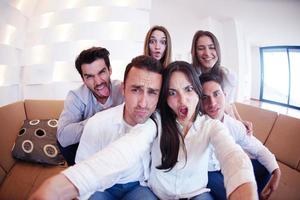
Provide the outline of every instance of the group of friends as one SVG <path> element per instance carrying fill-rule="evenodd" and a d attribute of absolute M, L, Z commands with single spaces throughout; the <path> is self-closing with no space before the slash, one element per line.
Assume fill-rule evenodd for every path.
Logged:
<path fill-rule="evenodd" d="M 192 64 L 182 61 L 171 61 L 171 36 L 164 26 L 153 26 L 146 35 L 143 55 L 135 57 L 126 67 L 123 82 L 110 79 L 112 71 L 109 58 L 109 51 L 101 47 L 92 47 L 81 52 L 74 63 L 83 81 L 82 86 L 68 93 L 58 124 L 57 137 L 59 147 L 69 166 L 60 173 L 46 180 L 29 199 L 72 199 L 76 198 L 110 200 L 160 199 L 164 200 L 179 199 L 206 200 L 217 199 L 268 199 L 278 186 L 281 172 L 274 156 L 253 134 L 252 124 L 241 119 L 234 105 L 237 82 L 235 74 L 221 66 L 221 55 L 219 43 L 215 35 L 208 31 L 197 31 L 194 36 L 191 49 Z"/>

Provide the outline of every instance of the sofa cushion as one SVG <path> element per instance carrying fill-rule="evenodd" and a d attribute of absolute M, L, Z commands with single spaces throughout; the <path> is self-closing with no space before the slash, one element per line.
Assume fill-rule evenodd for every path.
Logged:
<path fill-rule="evenodd" d="M 0 186 L 1 184 L 4 180 L 6 176 L 6 174 L 3 168 L 0 166 Z"/>
<path fill-rule="evenodd" d="M 67 168 L 67 165 L 63 165 L 65 166 L 46 167 L 45 165 L 37 177 L 29 193 L 29 195 L 34 192 L 35 192 L 36 189 L 41 185 L 43 181 L 52 176 L 55 174 L 57 174 L 66 168 Z"/>
<path fill-rule="evenodd" d="M 6 178 L 1 186 L 0 191 L 0 199 L 11 199 L 11 197 L 14 197 L 14 199 L 26 199 L 28 198 L 28 194 L 31 188 L 33 183 L 40 171 L 39 165 L 21 162 L 17 162 L 8 174 Z M 23 192 L 18 192 L 18 191 L 22 191 Z"/>
<path fill-rule="evenodd" d="M 0 164 L 5 172 L 8 173 L 11 168 L 15 162 L 15 161 L 12 156 L 11 153 L 12 148 L 15 141 L 18 133 L 23 123 L 23 122 L 26 118 L 23 102 L 17 102 L 1 107 L 0 108 L 0 125 L 1 129 L 0 134 Z"/>
<path fill-rule="evenodd" d="M 278 188 L 271 197 L 271 200 L 281 200 L 285 199 L 292 200 L 299 200 L 300 194 L 299 186 L 300 184 L 300 173 L 297 171 L 284 164 L 279 161 L 278 163 L 281 171 L 281 177 Z"/>
<path fill-rule="evenodd" d="M 242 103 L 238 103 L 236 102 L 235 104 L 238 111 L 238 112 L 243 120 L 245 120 L 249 121 L 253 123 L 254 135 L 264 144 L 273 126 L 278 115 L 276 112 L 271 111 L 256 107 L 251 105 L 247 105 Z"/>
<path fill-rule="evenodd" d="M 64 101 L 62 100 L 25 100 L 24 103 L 27 119 L 31 120 L 36 119 L 49 119 L 53 118 L 58 119 L 63 109 L 64 103 Z"/>
<path fill-rule="evenodd" d="M 56 138 L 57 127 L 57 123 L 58 123 L 56 119 L 52 119 L 42 120 L 37 119 L 35 120 L 25 120 L 24 124 L 20 130 L 17 138 L 12 152 L 14 157 L 22 160 L 40 163 L 55 165 L 64 164 L 64 159 L 57 145 Z"/>
<path fill-rule="evenodd" d="M 297 169 L 300 159 L 300 150 L 299 146 L 300 136 L 300 119 L 295 118 L 280 114 L 277 119 L 272 130 L 270 135 L 266 142 L 266 146 L 268 147 L 270 151 L 274 153 L 277 159 L 278 160 L 288 165 L 293 169 Z"/>
<path fill-rule="evenodd" d="M 33 163 L 23 162 L 16 162 L 14 166 L 8 174 L 6 178 L 0 188 L 0 199 L 28 199 L 31 192 L 32 192 L 32 188 L 35 184 L 38 179 L 38 185 L 47 178 L 66 168 L 61 166 L 48 166 L 38 165 Z"/>

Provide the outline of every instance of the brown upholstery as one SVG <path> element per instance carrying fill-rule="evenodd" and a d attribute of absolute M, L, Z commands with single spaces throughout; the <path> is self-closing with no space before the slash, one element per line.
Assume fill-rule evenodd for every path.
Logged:
<path fill-rule="evenodd" d="M 9 171 L 15 162 L 11 155 L 11 152 L 14 142 L 19 131 L 19 129 L 22 125 L 24 120 L 26 119 L 23 102 L 17 102 L 12 104 L 11 104 L 1 107 L 0 112 L 0 125 L 1 129 L 0 138 L 0 164 L 6 173 L 7 172 Z"/>
<path fill-rule="evenodd" d="M 1 185 L 0 192 L 0 199 L 27 199 L 30 191 L 34 182 L 36 178 L 39 174 L 41 170 L 41 168 L 36 164 L 27 163 L 23 162 L 18 162 L 12 169 L 8 174 L 6 178 L 4 183 Z"/>
<path fill-rule="evenodd" d="M 48 167 L 44 166 L 41 170 L 34 183 L 32 188 L 31 189 L 29 193 L 31 194 L 32 193 L 39 187 L 44 180 L 50 177 L 54 174 L 58 174 L 61 171 L 67 167 L 66 165 L 64 166 L 52 167 Z"/>
<path fill-rule="evenodd" d="M 3 181 L 6 175 L 6 174 L 3 168 L 0 166 L 0 186 Z"/>
<path fill-rule="evenodd" d="M 300 121 L 299 119 L 280 114 L 277 119 L 269 137 L 265 145 L 275 154 L 277 159 L 293 168 L 293 169 L 297 169 L 300 159 Z M 299 185 L 300 187 L 300 182 Z"/>
<path fill-rule="evenodd" d="M 11 200 L 18 199 L 28 199 L 29 195 L 47 178 L 57 173 L 65 168 L 67 166 L 44 166 L 40 164 L 31 163 L 17 160 L 14 159 L 11 152 L 14 142 L 25 119 L 41 119 L 58 118 L 63 108 L 63 100 L 27 100 L 0 107 L 0 125 L 1 129 L 0 136 L 0 199 L 7 199 Z"/>
<path fill-rule="evenodd" d="M 252 121 L 254 127 L 254 131 L 259 133 L 257 137 L 265 142 L 266 147 L 275 155 L 278 161 L 281 172 L 281 178 L 278 189 L 275 192 L 270 199 L 273 200 L 280 200 L 284 199 L 293 200 L 299 200 L 300 198 L 300 151 L 300 119 L 291 117 L 284 115 L 275 113 L 271 111 L 264 110 L 253 106 L 240 103 L 235 103 L 238 111 L 242 118 L 246 120 Z"/>
<path fill-rule="evenodd" d="M 278 162 L 281 170 L 281 177 L 278 188 L 272 196 L 271 200 L 299 200 L 300 198 L 300 187 L 299 189 L 300 183 L 300 174 L 299 172 L 280 162 Z"/>
<path fill-rule="evenodd" d="M 273 126 L 278 115 L 276 112 L 271 111 L 263 109 L 257 107 L 236 102 L 235 105 L 242 119 L 245 120 L 249 121 L 253 123 L 254 135 L 264 144 Z"/>
<path fill-rule="evenodd" d="M 45 119 L 54 118 L 58 119 L 62 110 L 63 110 L 64 102 L 65 101 L 59 100 L 25 100 L 24 102 L 26 113 L 27 119 L 31 120 L 34 119 Z"/>

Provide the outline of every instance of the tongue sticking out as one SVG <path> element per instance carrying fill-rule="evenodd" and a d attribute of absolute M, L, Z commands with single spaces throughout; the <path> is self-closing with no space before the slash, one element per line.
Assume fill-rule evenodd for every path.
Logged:
<path fill-rule="evenodd" d="M 106 84 L 101 84 L 101 86 L 98 86 L 96 89 L 100 95 L 101 96 L 105 96 L 106 97 L 110 95 L 110 91 Z"/>

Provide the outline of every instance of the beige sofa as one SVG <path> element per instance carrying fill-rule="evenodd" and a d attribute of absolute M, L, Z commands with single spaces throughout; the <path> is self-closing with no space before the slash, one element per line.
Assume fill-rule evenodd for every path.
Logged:
<path fill-rule="evenodd" d="M 58 118 L 59 115 L 63 108 L 63 101 L 55 100 L 26 100 L 11 104 L 6 106 L 0 107 L 0 188 L 0 200 L 23 199 L 27 199 L 30 194 L 40 185 L 43 180 L 52 175 L 57 173 L 65 168 L 65 166 L 47 166 L 19 161 L 15 160 L 11 155 L 11 150 L 24 119 L 41 119 Z M 300 150 L 299 146 L 300 142 L 300 119 L 290 117 L 255 107 L 240 103 L 236 103 L 237 108 L 243 119 L 248 120 L 253 122 L 256 136 L 276 155 L 282 172 L 282 178 L 278 189 L 272 198 L 274 200 L 280 200 L 284 199 L 293 200 L 300 200 Z"/>
<path fill-rule="evenodd" d="M 1 107 L 0 108 L 0 181 L 0 200 L 12 200 L 16 199 L 20 200 L 27 199 L 32 192 L 41 184 L 41 182 L 50 176 L 57 173 L 65 168 L 67 166 L 49 166 L 21 161 L 16 160 L 12 157 L 11 152 L 14 142 L 25 119 L 41 119 L 58 118 L 63 108 L 63 101 L 55 100 L 25 100 Z"/>
<path fill-rule="evenodd" d="M 243 119 L 251 121 L 254 125 L 254 129 L 255 135 L 259 140 L 263 142 L 266 147 L 270 149 L 270 151 L 274 153 L 279 164 L 282 174 L 281 179 L 278 190 L 274 194 L 271 199 L 274 200 L 300 200 L 300 119 L 295 118 L 273 112 L 252 106 L 240 103 L 236 103 L 236 107 L 240 114 Z"/>

